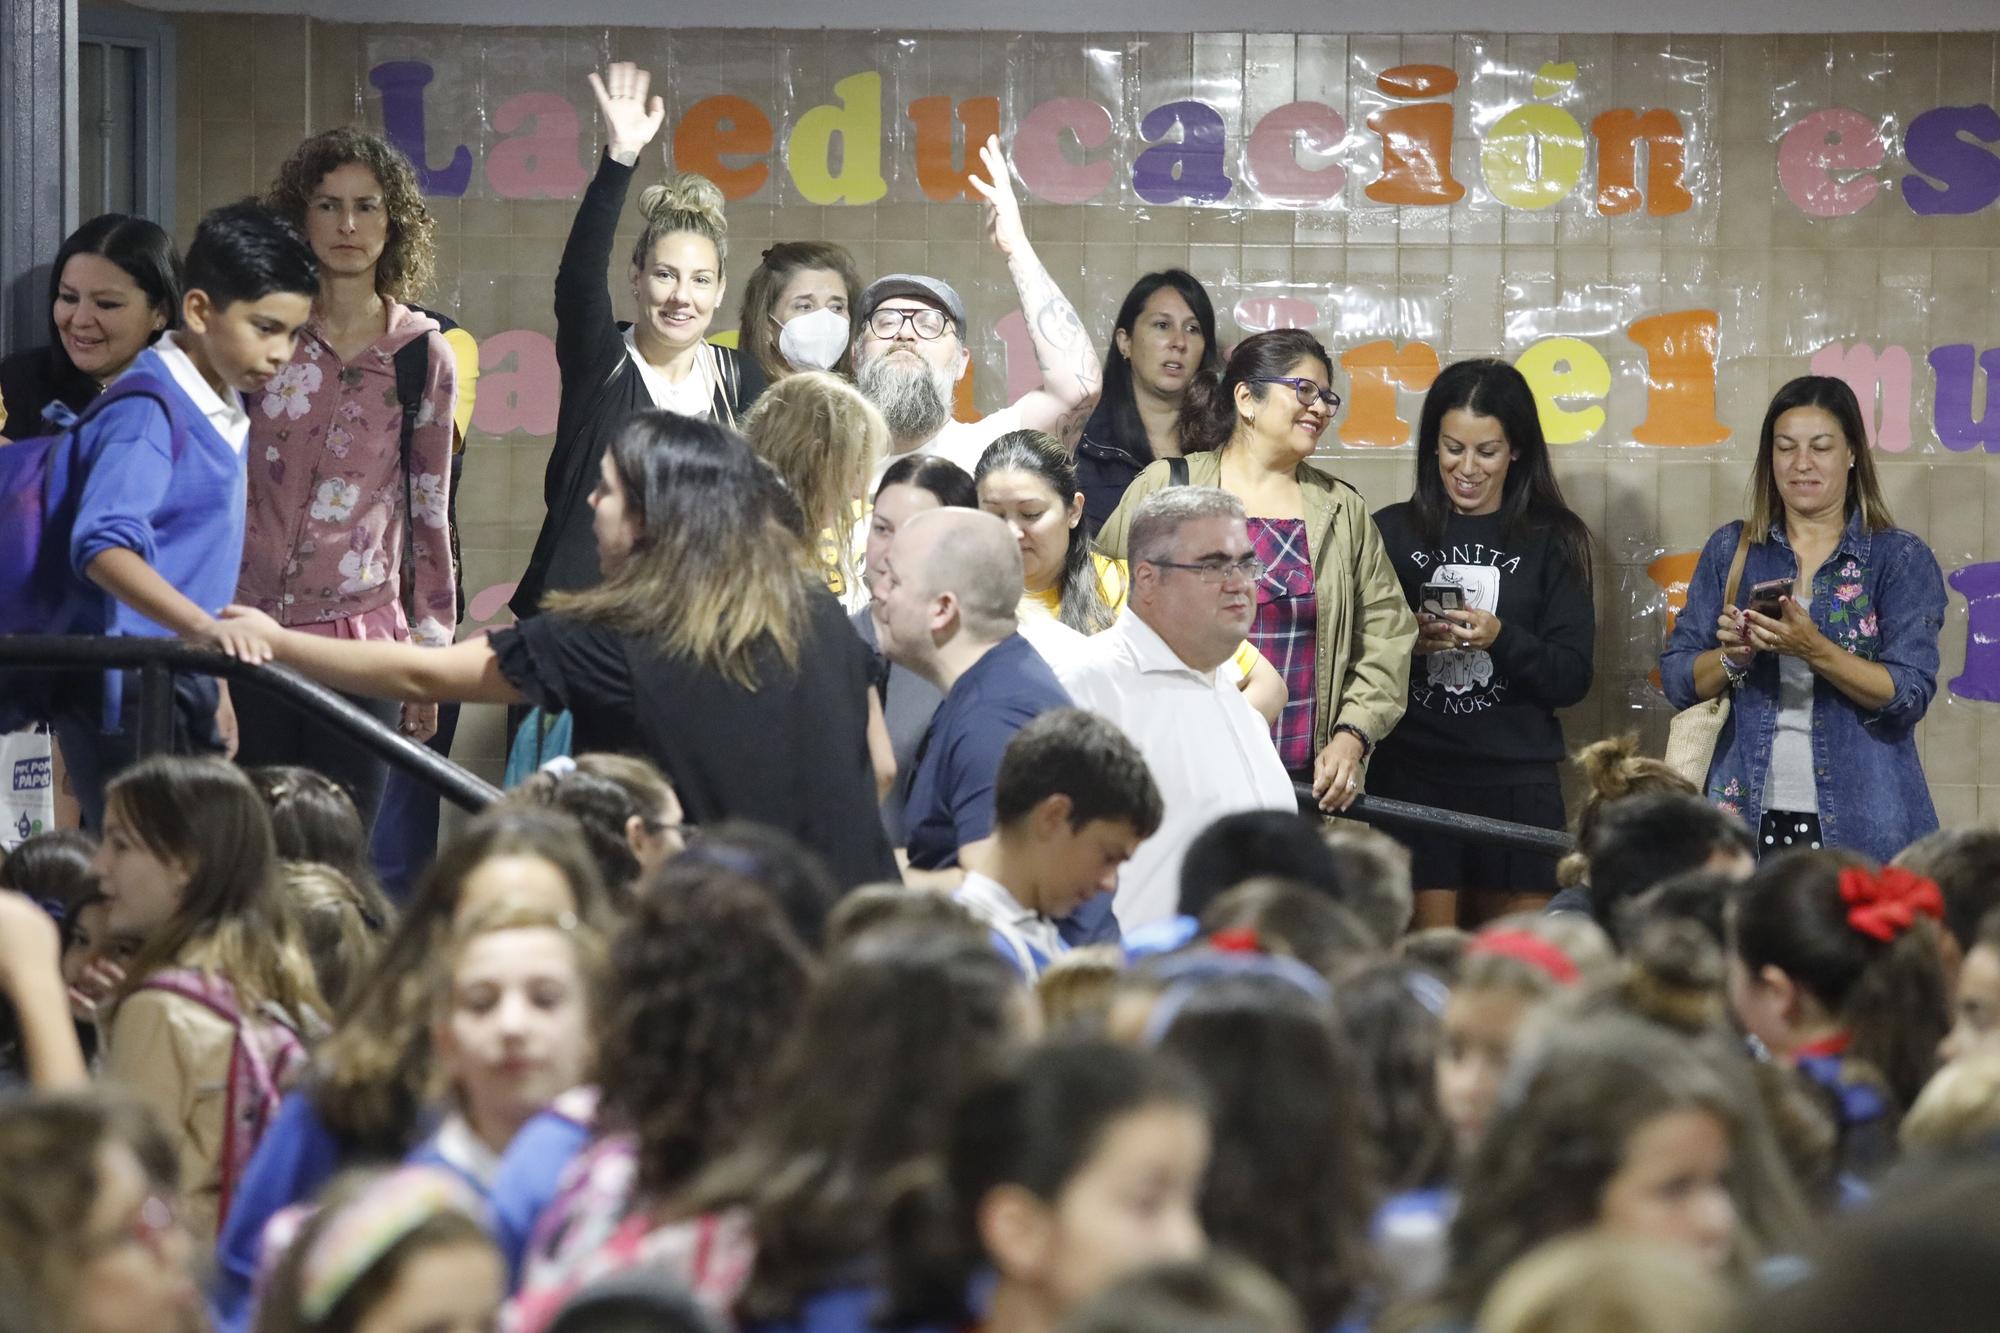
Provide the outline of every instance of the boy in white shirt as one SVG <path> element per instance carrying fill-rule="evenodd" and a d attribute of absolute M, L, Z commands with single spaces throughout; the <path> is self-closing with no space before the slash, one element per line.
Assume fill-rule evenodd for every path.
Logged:
<path fill-rule="evenodd" d="M 992 929 L 996 948 L 1031 981 L 1067 948 L 1054 925 L 1092 898 L 1115 890 L 1119 868 L 1161 823 L 1162 798 L 1137 747 L 1115 726 L 1082 709 L 1059 709 L 1042 714 L 1019 731 L 1005 750 L 996 781 L 994 833 L 990 845 L 952 897 Z"/>

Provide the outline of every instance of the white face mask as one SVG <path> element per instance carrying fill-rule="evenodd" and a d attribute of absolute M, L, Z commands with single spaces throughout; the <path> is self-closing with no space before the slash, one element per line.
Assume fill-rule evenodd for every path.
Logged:
<path fill-rule="evenodd" d="M 845 316 L 829 308 L 821 308 L 793 318 L 781 326 L 778 341 L 780 353 L 794 369 L 828 370 L 832 368 L 846 351 L 849 339 L 849 324 Z"/>

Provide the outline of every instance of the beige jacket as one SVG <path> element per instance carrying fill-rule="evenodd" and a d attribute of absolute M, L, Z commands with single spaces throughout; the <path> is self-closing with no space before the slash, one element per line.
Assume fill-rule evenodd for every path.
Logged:
<path fill-rule="evenodd" d="M 1379 743 L 1399 721 L 1407 707 L 1409 673 L 1417 625 L 1362 495 L 1309 462 L 1298 467 L 1311 564 L 1315 575 L 1318 624 L 1313 739 L 1315 755 L 1324 746 L 1335 723 L 1351 724 Z M 1128 528 L 1136 508 L 1148 496 L 1170 485 L 1169 465 L 1163 459 L 1148 466 L 1135 478 L 1097 536 L 1104 554 L 1125 559 Z M 1216 451 L 1188 454 L 1189 485 L 1219 486 L 1221 459 Z"/>
<path fill-rule="evenodd" d="M 217 1235 L 228 1076 L 236 1035 L 236 1027 L 206 1007 L 184 997 L 142 989 L 120 1003 L 105 1034 L 105 1056 L 101 1075 L 128 1088 L 157 1113 L 179 1155 L 183 1204 L 189 1233 L 199 1240 Z"/>

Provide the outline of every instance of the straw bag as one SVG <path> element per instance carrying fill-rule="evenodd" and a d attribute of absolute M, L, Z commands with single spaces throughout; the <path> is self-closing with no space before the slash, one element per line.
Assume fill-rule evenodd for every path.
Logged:
<path fill-rule="evenodd" d="M 1699 789 L 1705 789 L 1719 735 L 1731 715 L 1731 689 L 1725 688 L 1717 697 L 1699 702 L 1677 713 L 1670 724 L 1663 762 Z M 1746 558 L 1748 530 L 1747 525 L 1736 546 L 1727 578 L 1723 603 L 1725 607 L 1734 605 Z"/>

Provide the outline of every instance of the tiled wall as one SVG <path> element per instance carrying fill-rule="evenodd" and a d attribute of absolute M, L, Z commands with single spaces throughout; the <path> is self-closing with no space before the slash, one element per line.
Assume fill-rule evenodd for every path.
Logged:
<path fill-rule="evenodd" d="M 1574 59 L 1610 105 L 1652 106 L 1676 60 L 1703 73 L 1696 210 L 1682 218 L 1603 220 L 1578 207 L 1537 214 L 1494 208 L 1399 210 L 1367 207 L 1354 171 L 1345 212 L 1028 205 L 1025 220 L 1039 251 L 1092 326 L 1104 329 L 1131 280 L 1152 268 L 1184 265 L 1226 292 L 1252 284 L 1324 285 L 1377 300 L 1420 291 L 1443 302 L 1442 356 L 1518 353 L 1501 320 L 1522 298 L 1551 302 L 1620 284 L 1672 305 L 1712 301 L 1727 311 L 1717 407 L 1734 439 L 1713 449 L 1646 448 L 1605 436 L 1558 452 L 1568 497 L 1601 538 L 1599 685 L 1565 720 L 1572 744 L 1636 724 L 1658 745 L 1667 713 L 1637 705 L 1661 632 L 1644 564 L 1662 551 L 1691 549 L 1739 508 L 1757 427 L 1770 393 L 1832 338 L 1903 342 L 1915 358 L 1914 448 L 1878 460 L 1897 520 L 1932 541 L 1946 569 L 2000 556 L 1988 516 L 2000 521 L 2000 458 L 1943 450 L 1931 430 L 1927 348 L 1945 342 L 2000 348 L 2000 204 L 1962 217 L 1918 217 L 1892 193 L 1850 218 L 1810 220 L 1781 193 L 1774 165 L 1778 130 L 1812 108 L 1847 105 L 1900 130 L 1930 106 L 1995 104 L 1996 36 L 1989 34 L 1822 37 L 1175 37 L 1150 39 L 1124 72 L 1125 85 L 1244 86 L 1259 109 L 1298 95 L 1345 104 L 1351 126 L 1365 119 L 1363 70 L 1419 60 L 1453 65 L 1469 80 Z M 594 151 L 585 73 L 613 54 L 672 71 L 704 92 L 737 91 L 768 108 L 812 106 L 844 72 L 879 66 L 880 41 L 864 34 L 368 28 L 290 18 L 193 15 L 180 20 L 180 234 L 207 206 L 260 189 L 304 131 L 381 118 L 366 70 L 390 47 L 439 66 L 428 100 L 432 149 L 492 144 L 491 108 L 518 91 L 558 90 L 584 113 L 585 157 Z M 848 246 L 864 274 L 913 269 L 964 280 L 977 326 L 990 327 L 1011 305 L 1004 271 L 969 206 L 909 202 L 907 189 L 872 207 L 815 207 L 777 189 L 731 206 L 730 287 L 739 292 L 762 248 L 777 239 L 828 239 Z M 549 286 L 573 202 L 496 199 L 477 179 L 465 198 L 433 200 L 442 246 L 435 303 L 482 337 L 507 328 L 553 333 Z M 1023 44 L 997 35 L 943 34 L 910 41 L 890 75 L 903 86 L 960 95 L 1005 89 L 1011 112 L 1047 96 L 1101 94 L 1086 47 L 1135 49 L 1131 35 L 1045 37 Z M 541 519 L 541 479 L 550 439 L 473 434 L 460 506 L 471 590 L 517 576 Z M 2000 819 L 2000 707 L 1955 697 L 1943 685 L 1963 667 L 1966 607 L 1955 595 L 1946 631 L 1940 689 L 1920 742 L 1944 820 Z M 1409 494 L 1411 451 L 1334 449 L 1328 463 L 1379 506 Z M 497 764 L 499 724 L 487 715 L 462 730 L 458 756 L 489 770 Z M 1460 114 L 1453 159 L 1460 180 L 1479 179 L 1474 116 Z M 998 405 L 1002 377 L 993 341 L 975 352 L 982 408 Z M 1629 429 L 1643 385 L 1623 376 L 1612 394 L 1613 419 Z"/>

